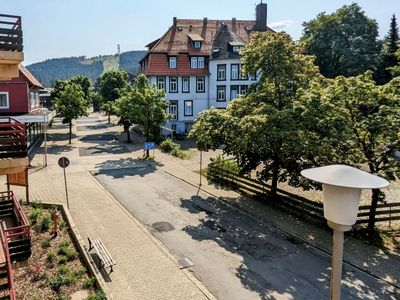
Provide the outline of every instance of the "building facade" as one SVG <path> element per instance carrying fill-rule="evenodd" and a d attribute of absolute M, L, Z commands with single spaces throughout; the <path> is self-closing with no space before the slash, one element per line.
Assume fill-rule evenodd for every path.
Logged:
<path fill-rule="evenodd" d="M 188 132 L 200 112 L 212 107 L 224 109 L 230 101 L 247 92 L 249 86 L 257 81 L 257 74 L 242 74 L 241 70 L 239 50 L 250 41 L 251 34 L 258 31 L 273 31 L 267 27 L 267 6 L 264 2 L 256 6 L 256 20 L 208 20 L 180 19 L 174 18 L 172 25 L 163 36 L 147 45 L 149 52 L 140 62 L 140 71 L 149 77 L 149 82 L 166 91 L 165 97 L 169 102 L 169 112 L 171 119 L 166 125 L 166 133 L 172 131 L 178 134 L 184 134 Z"/>

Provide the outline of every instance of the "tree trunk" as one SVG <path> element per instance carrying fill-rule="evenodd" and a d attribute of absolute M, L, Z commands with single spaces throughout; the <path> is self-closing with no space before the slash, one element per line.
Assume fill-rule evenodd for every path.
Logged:
<path fill-rule="evenodd" d="M 375 228 L 376 211 L 380 196 L 380 190 L 378 189 L 373 189 L 372 192 L 372 198 L 370 212 L 367 229 L 370 233 L 374 232 Z"/>
<path fill-rule="evenodd" d="M 108 124 L 110 124 L 111 123 L 110 118 L 111 113 L 109 111 L 108 116 Z"/>
<path fill-rule="evenodd" d="M 127 142 L 130 143 L 131 143 L 130 132 L 129 128 L 131 127 L 128 125 L 126 125 Z"/>
<path fill-rule="evenodd" d="M 72 120 L 69 120 L 69 144 L 71 144 L 72 134 Z"/>
<path fill-rule="evenodd" d="M 279 172 L 279 164 L 274 162 L 273 164 L 273 168 L 272 172 L 273 172 L 272 176 L 271 191 L 271 195 L 272 199 L 276 199 L 277 191 L 278 178 Z"/>

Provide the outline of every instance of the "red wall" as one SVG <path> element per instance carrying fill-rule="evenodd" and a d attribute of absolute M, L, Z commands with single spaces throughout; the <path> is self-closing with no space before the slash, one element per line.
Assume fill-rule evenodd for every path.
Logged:
<path fill-rule="evenodd" d="M 9 92 L 9 109 L 0 109 L 0 114 L 4 115 L 7 113 L 14 114 L 18 113 L 19 114 L 25 114 L 30 112 L 29 106 L 28 89 L 28 83 L 24 77 L 20 74 L 20 78 L 15 78 L 10 81 L 0 81 L 0 92 Z"/>

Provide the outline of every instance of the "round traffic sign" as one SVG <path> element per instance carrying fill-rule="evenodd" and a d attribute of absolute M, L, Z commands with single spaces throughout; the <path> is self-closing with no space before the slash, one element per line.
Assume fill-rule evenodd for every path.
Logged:
<path fill-rule="evenodd" d="M 63 168 L 67 168 L 69 166 L 70 162 L 68 158 L 66 157 L 61 157 L 58 161 L 58 165 Z"/>

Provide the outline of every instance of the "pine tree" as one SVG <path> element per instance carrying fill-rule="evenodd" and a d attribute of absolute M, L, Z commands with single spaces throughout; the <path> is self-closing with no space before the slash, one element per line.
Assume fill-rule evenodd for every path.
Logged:
<path fill-rule="evenodd" d="M 390 28 L 388 33 L 384 40 L 384 44 L 380 54 L 380 59 L 379 57 L 380 62 L 374 77 L 378 84 L 384 84 L 388 82 L 393 78 L 389 69 L 397 65 L 396 53 L 399 49 L 399 30 L 397 24 L 396 16 L 393 14 L 391 21 Z"/>

